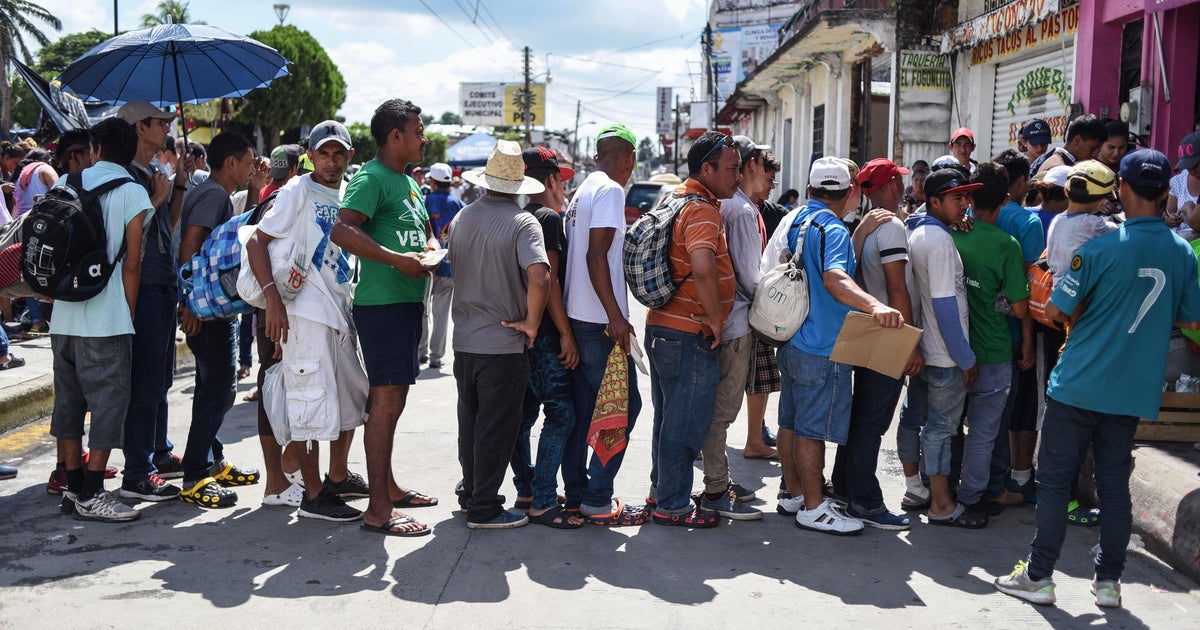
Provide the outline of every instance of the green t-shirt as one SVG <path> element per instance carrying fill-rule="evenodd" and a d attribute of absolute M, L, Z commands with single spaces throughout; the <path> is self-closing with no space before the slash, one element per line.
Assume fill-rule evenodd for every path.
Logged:
<path fill-rule="evenodd" d="M 348 184 L 342 203 L 343 208 L 361 213 L 368 218 L 362 225 L 363 231 L 382 246 L 400 253 L 423 251 L 427 240 L 425 226 L 429 219 L 419 187 L 411 177 L 395 171 L 372 159 L 364 164 Z M 387 265 L 360 257 L 361 275 L 354 296 L 354 305 L 378 305 L 423 302 L 428 281 L 426 277 L 412 279 Z"/>
<path fill-rule="evenodd" d="M 953 230 L 952 235 L 963 265 L 970 322 L 969 330 L 970 344 L 980 364 L 997 364 L 1013 360 L 1012 341 L 1005 314 L 997 311 L 997 298 L 1002 293 L 1010 304 L 1027 299 L 1030 294 L 1019 244 L 1014 238 L 992 224 L 977 220 L 969 233 Z"/>

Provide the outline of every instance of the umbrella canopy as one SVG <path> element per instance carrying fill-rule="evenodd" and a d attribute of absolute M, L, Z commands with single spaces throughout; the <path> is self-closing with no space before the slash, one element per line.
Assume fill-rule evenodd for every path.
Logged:
<path fill-rule="evenodd" d="M 63 90 L 75 93 L 88 102 L 102 101 L 119 104 L 131 101 L 148 101 L 161 108 L 177 103 L 199 103 L 218 98 L 240 97 L 255 89 L 269 85 L 272 80 L 287 75 L 287 60 L 273 49 L 255 40 L 206 25 L 168 24 L 128 32 L 101 43 L 74 61 L 58 78 Z"/>
<path fill-rule="evenodd" d="M 497 138 L 487 133 L 480 132 L 467 137 L 447 149 L 447 162 L 450 166 L 462 168 L 484 166 L 493 149 L 497 144 Z"/>

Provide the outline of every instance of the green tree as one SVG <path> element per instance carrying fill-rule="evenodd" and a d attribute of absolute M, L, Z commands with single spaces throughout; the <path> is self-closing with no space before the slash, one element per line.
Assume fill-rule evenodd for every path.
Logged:
<path fill-rule="evenodd" d="M 440 124 L 451 125 L 459 125 L 463 123 L 460 115 L 448 111 L 447 112 L 443 112 L 439 120 Z"/>
<path fill-rule="evenodd" d="M 424 158 L 421 164 L 422 167 L 427 168 L 434 163 L 441 162 L 445 162 L 448 142 L 448 136 L 437 133 L 427 133 L 426 136 L 428 143 L 425 148 Z"/>
<path fill-rule="evenodd" d="M 11 78 L 12 102 L 12 127 L 21 128 L 31 128 L 37 126 L 41 112 L 41 105 L 22 77 L 15 74 Z"/>
<path fill-rule="evenodd" d="M 237 115 L 237 119 L 252 126 L 261 126 L 266 132 L 268 150 L 278 144 L 281 131 L 298 127 L 305 122 L 314 123 L 333 118 L 347 97 L 345 79 L 318 41 L 307 32 L 290 25 L 279 25 L 270 30 L 253 32 L 248 36 L 273 48 L 290 61 L 288 76 L 274 80 L 268 88 L 256 90 L 244 97 L 242 106 Z"/>
<path fill-rule="evenodd" d="M 72 62 L 93 48 L 111 37 L 108 33 L 95 29 L 87 31 L 65 35 L 56 41 L 43 46 L 37 53 L 38 63 L 33 68 L 44 76 L 48 75 L 57 76 Z"/>
<path fill-rule="evenodd" d="M 361 164 L 374 158 L 377 152 L 377 144 L 373 136 L 371 135 L 369 125 L 361 122 L 357 122 L 347 126 L 350 133 L 352 142 L 355 152 L 353 163 Z"/>
<path fill-rule="evenodd" d="M 637 150 L 637 160 L 641 163 L 651 163 L 655 155 L 654 145 L 650 138 L 645 137 L 640 140 Z"/>
<path fill-rule="evenodd" d="M 49 24 L 56 32 L 63 27 L 59 18 L 40 6 L 27 0 L 0 0 L 0 128 L 6 131 L 11 128 L 12 118 L 12 89 L 8 76 L 8 61 L 19 53 L 27 65 L 33 65 L 33 60 L 25 40 L 26 35 L 32 37 L 41 47 L 49 43 L 49 39 L 30 18 Z"/>
<path fill-rule="evenodd" d="M 434 123 L 435 119 L 431 114 L 423 113 L 420 116 L 423 124 L 427 126 Z"/>
<path fill-rule="evenodd" d="M 142 27 L 147 28 L 168 23 L 179 24 L 204 24 L 204 21 L 191 21 L 189 9 L 189 1 L 163 0 L 157 4 L 155 13 L 142 15 Z"/>

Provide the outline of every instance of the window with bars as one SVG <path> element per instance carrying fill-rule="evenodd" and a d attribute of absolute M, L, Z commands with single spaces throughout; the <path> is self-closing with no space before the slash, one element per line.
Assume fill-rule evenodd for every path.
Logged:
<path fill-rule="evenodd" d="M 815 156 L 824 156 L 824 150 L 825 110 L 825 104 L 813 107 L 812 128 L 812 151 Z"/>

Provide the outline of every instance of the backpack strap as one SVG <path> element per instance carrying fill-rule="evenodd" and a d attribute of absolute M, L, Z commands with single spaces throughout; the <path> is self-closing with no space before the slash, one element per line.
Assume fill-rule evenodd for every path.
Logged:
<path fill-rule="evenodd" d="M 255 225 L 259 223 L 264 213 L 274 204 L 275 200 L 281 190 L 277 188 L 272 193 L 262 200 L 251 210 L 252 214 L 247 221 L 247 225 Z"/>
<path fill-rule="evenodd" d="M 803 240 L 802 236 L 806 234 L 810 226 L 816 226 L 820 233 L 821 240 L 820 261 L 823 269 L 826 253 L 826 234 L 824 226 L 815 221 L 816 216 L 823 212 L 833 213 L 826 209 L 822 209 L 815 212 L 807 219 L 802 223 L 797 219 L 789 229 L 789 246 L 793 251 L 793 260 L 799 259 L 802 255 L 803 251 Z M 792 230 L 796 230 L 799 226 L 799 230 L 796 234 L 796 240 L 793 246 L 791 242 L 791 234 Z"/>
<path fill-rule="evenodd" d="M 83 188 L 81 172 L 68 174 L 67 182 L 80 196 L 82 203 L 86 204 L 92 198 L 97 198 L 125 184 L 135 182 L 131 177 L 120 177 L 103 183 L 90 190 Z M 121 243 L 117 253 L 112 262 L 114 266 L 125 256 L 127 249 L 127 241 L 123 232 Z"/>

